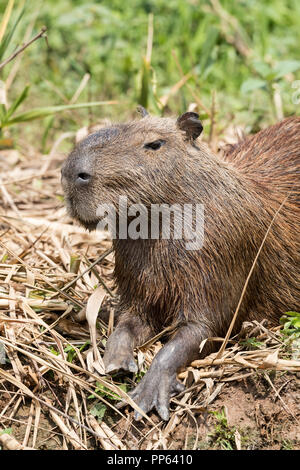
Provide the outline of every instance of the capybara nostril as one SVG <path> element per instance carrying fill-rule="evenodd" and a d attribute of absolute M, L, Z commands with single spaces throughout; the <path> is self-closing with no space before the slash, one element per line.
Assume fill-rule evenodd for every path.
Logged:
<path fill-rule="evenodd" d="M 91 175 L 89 173 L 83 172 L 81 172 L 77 174 L 76 182 L 77 183 L 75 184 L 80 186 L 88 184 L 91 178 Z"/>

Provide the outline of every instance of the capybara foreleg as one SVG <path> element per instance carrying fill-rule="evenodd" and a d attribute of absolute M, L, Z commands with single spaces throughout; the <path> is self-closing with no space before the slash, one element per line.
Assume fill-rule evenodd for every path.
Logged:
<path fill-rule="evenodd" d="M 184 390 L 184 385 L 177 381 L 176 372 L 183 367 L 199 356 L 199 347 L 202 340 L 212 335 L 208 331 L 199 325 L 193 323 L 189 323 L 180 328 L 174 336 L 159 352 L 155 357 L 148 371 L 138 385 L 130 394 L 131 398 L 137 403 L 142 410 L 146 413 L 155 408 L 162 419 L 169 420 L 169 402 L 171 397 Z M 140 419 L 141 415 L 135 411 L 135 419 Z M 209 351 L 206 349 L 205 354 Z"/>
<path fill-rule="evenodd" d="M 104 356 L 103 358 L 106 372 L 112 374 L 120 370 L 124 371 L 128 371 L 136 374 L 138 370 L 133 354 L 133 349 L 151 337 L 151 329 L 147 325 L 143 324 L 139 316 L 134 316 L 131 314 L 123 313 L 120 317 L 119 322 L 115 330 L 108 339 Z"/>

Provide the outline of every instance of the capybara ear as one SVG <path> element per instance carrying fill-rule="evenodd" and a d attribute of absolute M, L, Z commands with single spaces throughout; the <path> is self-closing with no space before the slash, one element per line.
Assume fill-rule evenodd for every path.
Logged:
<path fill-rule="evenodd" d="M 203 129 L 203 127 L 199 119 L 199 115 L 197 113 L 193 112 L 187 112 L 183 114 L 177 119 L 177 125 L 181 130 L 186 132 L 187 138 L 191 140 L 195 140 L 201 133 Z"/>
<path fill-rule="evenodd" d="M 143 117 L 149 116 L 149 114 L 145 108 L 143 106 L 139 105 L 138 105 L 136 109 L 137 112 Z"/>

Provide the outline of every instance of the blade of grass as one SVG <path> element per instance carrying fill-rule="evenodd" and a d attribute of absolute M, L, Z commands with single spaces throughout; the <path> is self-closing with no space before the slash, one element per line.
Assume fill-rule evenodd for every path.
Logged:
<path fill-rule="evenodd" d="M 36 108 L 26 112 L 19 114 L 12 119 L 6 122 L 3 127 L 7 127 L 17 123 L 26 122 L 47 117 L 54 114 L 68 110 L 77 109 L 87 107 L 100 106 L 117 104 L 119 101 L 98 101 L 100 102 L 82 103 L 68 105 L 50 106 L 51 107 Z"/>
<path fill-rule="evenodd" d="M 7 111 L 7 112 L 5 116 L 5 121 L 9 119 L 16 110 L 22 103 L 26 98 L 27 97 L 30 86 L 31 85 L 26 85 L 24 89 L 15 101 L 10 107 Z"/>
<path fill-rule="evenodd" d="M 9 0 L 6 7 L 1 23 L 0 28 L 0 45 L 1 43 L 3 38 L 9 21 L 12 11 L 14 3 L 14 0 Z"/>
<path fill-rule="evenodd" d="M 23 2 L 20 13 L 11 29 L 5 34 L 1 42 L 0 47 L 0 60 L 1 60 L 8 47 L 13 36 L 20 21 L 23 16 L 25 9 L 24 2 Z"/>

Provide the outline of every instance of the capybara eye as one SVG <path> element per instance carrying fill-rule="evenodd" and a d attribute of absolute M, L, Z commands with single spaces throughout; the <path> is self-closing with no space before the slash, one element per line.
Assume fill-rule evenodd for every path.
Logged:
<path fill-rule="evenodd" d="M 161 139 L 145 144 L 144 147 L 144 148 L 148 149 L 157 150 L 163 145 L 167 142 L 166 141 Z"/>

